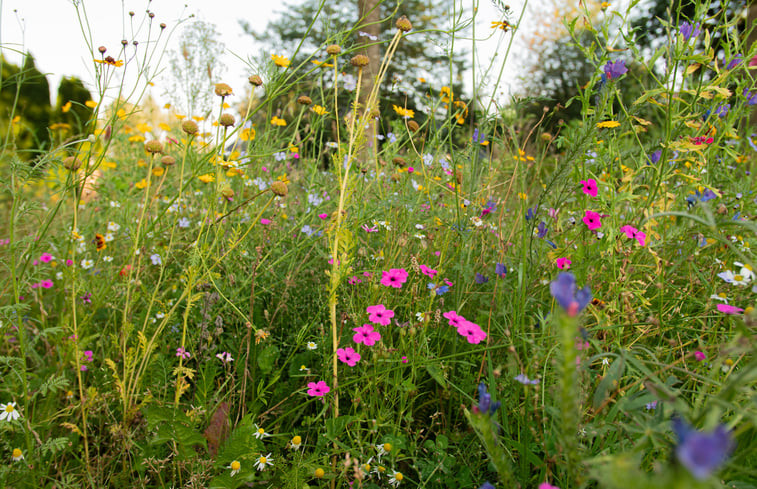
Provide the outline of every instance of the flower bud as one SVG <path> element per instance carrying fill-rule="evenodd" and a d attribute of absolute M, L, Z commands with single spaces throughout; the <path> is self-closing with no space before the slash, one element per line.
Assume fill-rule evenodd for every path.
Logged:
<path fill-rule="evenodd" d="M 334 56 L 340 54 L 341 52 L 341 48 L 340 46 L 335 44 L 330 44 L 332 45 L 327 46 L 326 50 L 327 54 Z"/>
<path fill-rule="evenodd" d="M 412 25 L 408 18 L 407 17 L 403 15 L 396 22 L 396 27 L 400 30 L 404 32 L 408 32 L 412 29 Z"/>
<path fill-rule="evenodd" d="M 305 95 L 301 95 L 303 96 L 298 97 L 297 102 L 298 103 L 302 105 L 311 105 L 312 103 L 312 99 L 309 97 Z"/>
<path fill-rule="evenodd" d="M 258 75 L 251 75 L 248 79 L 248 80 L 251 85 L 258 86 L 262 86 L 263 82 L 262 78 Z"/>
<path fill-rule="evenodd" d="M 284 197 L 288 194 L 288 189 L 287 184 L 282 181 L 276 181 L 270 184 L 270 188 L 273 193 L 277 196 Z"/>
<path fill-rule="evenodd" d="M 161 142 L 157 140 L 150 140 L 145 143 L 145 150 L 149 153 L 153 154 L 158 153 L 162 153 L 163 149 L 163 146 Z"/>
<path fill-rule="evenodd" d="M 233 115 L 228 113 L 223 113 L 219 118 L 219 124 L 224 127 L 226 127 L 233 126 L 235 123 L 235 119 Z"/>
<path fill-rule="evenodd" d="M 227 84 L 223 83 L 219 83 L 215 85 L 215 93 L 217 96 L 224 97 L 228 96 L 232 94 L 232 88 Z"/>
<path fill-rule="evenodd" d="M 174 165 L 176 161 L 175 158 L 169 155 L 166 155 L 161 158 L 161 164 L 165 167 L 169 167 Z"/>
<path fill-rule="evenodd" d="M 82 165 L 82 161 L 75 157 L 71 156 L 63 159 L 63 167 L 71 171 L 75 171 L 79 169 Z"/>
<path fill-rule="evenodd" d="M 199 129 L 197 124 L 194 120 L 188 119 L 183 121 L 182 125 L 182 129 L 186 134 L 191 135 L 196 135 Z"/>
<path fill-rule="evenodd" d="M 353 66 L 360 67 L 366 66 L 369 62 L 369 58 L 365 55 L 359 54 L 351 58 L 350 62 Z"/>
<path fill-rule="evenodd" d="M 416 132 L 418 131 L 420 127 L 417 122 L 413 121 L 415 120 L 410 120 L 408 123 L 408 127 L 412 132 Z"/>

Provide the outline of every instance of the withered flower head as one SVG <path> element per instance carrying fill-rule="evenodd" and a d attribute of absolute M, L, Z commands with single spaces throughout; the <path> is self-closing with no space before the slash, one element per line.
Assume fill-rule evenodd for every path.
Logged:
<path fill-rule="evenodd" d="M 276 195 L 281 197 L 285 197 L 288 193 L 288 188 L 286 184 L 282 181 L 274 181 L 270 186 L 271 191 Z"/>
<path fill-rule="evenodd" d="M 251 85 L 258 86 L 262 86 L 263 82 L 262 78 L 258 75 L 251 75 L 248 79 L 248 80 Z"/>
<path fill-rule="evenodd" d="M 75 157 L 69 156 L 63 160 L 63 167 L 69 170 L 72 171 L 78 170 L 82 165 L 82 161 Z"/>
<path fill-rule="evenodd" d="M 351 58 L 350 62 L 353 66 L 360 67 L 366 66 L 369 62 L 369 58 L 365 55 L 359 54 Z"/>
<path fill-rule="evenodd" d="M 145 143 L 145 150 L 149 153 L 153 154 L 160 153 L 163 151 L 163 146 L 161 142 L 157 140 L 150 140 Z"/>
<path fill-rule="evenodd" d="M 312 99 L 309 97 L 305 95 L 301 95 L 303 96 L 298 97 L 297 102 L 298 103 L 302 105 L 311 105 L 312 103 Z"/>
<path fill-rule="evenodd" d="M 215 93 L 217 96 L 224 97 L 228 96 L 232 94 L 232 88 L 227 84 L 223 83 L 219 83 L 215 85 Z"/>
<path fill-rule="evenodd" d="M 412 29 L 412 25 L 408 18 L 407 17 L 403 15 L 396 22 L 396 27 L 400 30 L 404 32 L 408 32 Z"/>
<path fill-rule="evenodd" d="M 235 119 L 233 115 L 228 113 L 225 113 L 220 116 L 219 120 L 219 124 L 224 127 L 226 127 L 233 126 L 235 122 Z"/>
<path fill-rule="evenodd" d="M 188 119 L 187 119 L 183 121 L 182 125 L 182 129 L 186 134 L 191 135 L 196 135 L 199 129 L 197 124 L 194 120 Z"/>
<path fill-rule="evenodd" d="M 341 48 L 340 46 L 335 44 L 330 44 L 332 45 L 327 46 L 326 51 L 328 55 L 333 55 L 331 56 L 337 55 L 341 53 Z"/>
<path fill-rule="evenodd" d="M 174 165 L 176 161 L 175 158 L 169 155 L 166 155 L 161 158 L 161 164 L 165 167 L 169 167 Z"/>

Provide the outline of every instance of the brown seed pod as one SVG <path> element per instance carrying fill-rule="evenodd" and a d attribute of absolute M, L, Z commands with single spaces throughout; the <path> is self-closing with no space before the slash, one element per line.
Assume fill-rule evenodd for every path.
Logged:
<path fill-rule="evenodd" d="M 258 75 L 251 75 L 248 79 L 248 80 L 251 85 L 258 86 L 262 86 L 263 82 L 262 78 Z"/>
<path fill-rule="evenodd" d="M 219 118 L 219 124 L 224 127 L 226 127 L 233 126 L 235 123 L 235 119 L 233 115 L 228 113 L 223 113 Z"/>
<path fill-rule="evenodd" d="M 285 197 L 288 193 L 288 188 L 287 184 L 282 181 L 276 181 L 270 184 L 270 188 L 272 192 L 276 195 L 281 197 Z"/>
<path fill-rule="evenodd" d="M 416 121 L 410 120 L 408 123 L 408 128 L 413 132 L 417 132 L 420 128 L 420 127 Z"/>
<path fill-rule="evenodd" d="M 301 95 L 303 96 L 298 97 L 297 102 L 298 104 L 305 105 L 311 105 L 312 103 L 312 99 L 305 95 Z"/>
<path fill-rule="evenodd" d="M 161 142 L 157 140 L 151 140 L 146 142 L 144 146 L 146 151 L 151 154 L 162 153 L 163 149 L 163 146 Z"/>
<path fill-rule="evenodd" d="M 369 62 L 370 61 L 367 55 L 358 54 L 351 58 L 350 63 L 354 66 L 358 67 L 362 67 L 366 66 Z"/>
<path fill-rule="evenodd" d="M 174 165 L 176 161 L 175 158 L 169 155 L 166 155 L 161 158 L 161 164 L 165 167 L 169 167 Z"/>
<path fill-rule="evenodd" d="M 188 119 L 183 121 L 182 125 L 182 129 L 186 134 L 191 135 L 195 135 L 198 133 L 199 129 L 197 124 L 194 120 Z"/>
<path fill-rule="evenodd" d="M 67 170 L 74 171 L 78 170 L 82 166 L 82 161 L 75 157 L 69 156 L 63 160 L 63 165 Z"/>
<path fill-rule="evenodd" d="M 337 55 L 341 53 L 341 48 L 340 46 L 335 44 L 330 44 L 332 45 L 327 46 L 326 50 L 327 54 L 332 56 Z"/>
<path fill-rule="evenodd" d="M 215 93 L 217 96 L 224 97 L 228 96 L 232 94 L 232 88 L 227 84 L 223 83 L 219 83 L 215 85 Z"/>
<path fill-rule="evenodd" d="M 412 25 L 408 18 L 407 17 L 403 15 L 396 22 L 396 27 L 400 30 L 404 32 L 408 32 L 412 29 Z"/>

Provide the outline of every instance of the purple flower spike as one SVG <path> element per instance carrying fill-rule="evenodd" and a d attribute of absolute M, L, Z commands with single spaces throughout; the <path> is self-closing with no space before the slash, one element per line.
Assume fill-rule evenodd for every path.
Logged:
<path fill-rule="evenodd" d="M 550 283 L 550 293 L 570 316 L 575 316 L 588 305 L 592 298 L 590 287 L 587 284 L 582 290 L 577 290 L 576 281 L 574 275 L 568 272 L 563 272 L 558 275 L 558 279 Z"/>
<path fill-rule="evenodd" d="M 738 54 L 727 64 L 726 68 L 727 70 L 731 70 L 742 62 L 742 58 L 743 58 L 742 54 Z"/>
<path fill-rule="evenodd" d="M 731 434 L 723 425 L 718 426 L 715 430 L 709 433 L 700 432 L 695 430 L 679 417 L 673 417 L 672 422 L 674 431 L 678 438 L 679 442 L 676 448 L 676 456 L 679 462 L 690 471 L 693 476 L 700 480 L 706 479 L 716 469 L 723 464 L 735 447 Z"/>
<path fill-rule="evenodd" d="M 489 413 L 490 414 L 494 414 L 501 404 L 499 401 L 492 403 L 491 396 L 487 391 L 486 385 L 482 381 L 478 388 L 479 393 L 479 397 L 478 410 L 483 414 Z"/>
<path fill-rule="evenodd" d="M 612 62 L 608 61 L 604 68 L 604 73 L 608 79 L 613 79 L 618 78 L 628 72 L 628 70 L 625 66 L 625 60 L 618 60 L 620 61 Z"/>

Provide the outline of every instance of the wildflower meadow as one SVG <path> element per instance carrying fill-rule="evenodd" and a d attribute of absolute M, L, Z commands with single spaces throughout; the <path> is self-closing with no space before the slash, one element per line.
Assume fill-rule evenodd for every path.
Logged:
<path fill-rule="evenodd" d="M 494 1 L 499 17 L 482 19 L 475 2 L 447 0 L 439 17 L 417 0 L 309 1 L 302 27 L 293 16 L 283 23 L 299 30 L 290 48 L 251 53 L 232 45 L 249 79 L 214 79 L 212 31 L 162 11 L 159 0 L 112 19 L 114 29 L 132 25 L 121 44 L 104 46 L 87 28 L 87 0 L 68 2 L 81 21 L 82 51 L 93 75 L 91 80 L 63 79 L 56 103 L 40 112 L 29 98 L 43 77 L 29 60 L 22 68 L 3 62 L 0 92 L 0 486 L 11 488 L 496 488 L 549 489 L 600 488 L 757 488 L 757 263 L 752 245 L 757 246 L 757 49 L 754 5 L 749 2 L 667 1 L 660 12 L 638 20 L 644 2 L 578 2 L 558 17 L 562 46 L 535 63 L 531 92 L 499 97 L 508 71 L 521 62 L 518 37 L 528 35 L 529 5 Z M 482 38 L 498 40 L 496 57 L 480 56 L 474 45 Z M 171 98 L 159 105 L 146 91 L 163 83 Z M 196 30 L 171 56 L 172 43 L 190 23 Z M 545 94 L 558 78 L 570 92 L 565 98 Z M 181 74 L 170 88 L 162 76 L 172 69 Z M 357 22 L 346 22 L 339 8 L 355 12 Z"/>

